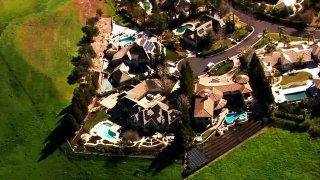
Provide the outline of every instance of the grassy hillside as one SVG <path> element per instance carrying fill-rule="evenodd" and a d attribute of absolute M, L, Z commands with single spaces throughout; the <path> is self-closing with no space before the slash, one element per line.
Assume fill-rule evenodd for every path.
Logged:
<path fill-rule="evenodd" d="M 152 160 L 120 159 L 115 160 L 107 158 L 84 159 L 80 158 L 68 159 L 61 151 L 57 150 L 52 153 L 57 147 L 52 147 L 44 160 L 38 161 L 47 138 L 57 125 L 59 120 L 58 113 L 68 105 L 74 88 L 66 84 L 66 78 L 70 72 L 72 67 L 69 61 L 77 49 L 76 45 L 82 36 L 79 12 L 73 1 L 61 0 L 30 0 L 26 1 L 12 0 L 1 0 L 0 5 L 0 88 L 0 124 L 0 179 L 59 179 L 82 178 L 109 179 L 115 176 L 122 178 L 132 179 L 136 170 L 146 171 Z M 180 166 L 176 164 L 171 169 L 167 169 L 154 177 L 166 178 L 173 177 L 180 178 L 179 172 Z M 151 178 L 152 172 L 145 174 L 140 172 L 140 176 Z"/>
<path fill-rule="evenodd" d="M 292 133 L 279 129 L 271 128 L 232 152 L 222 159 L 217 161 L 200 171 L 195 175 L 189 179 L 317 179 L 320 175 L 320 139 L 310 139 L 308 133 Z"/>

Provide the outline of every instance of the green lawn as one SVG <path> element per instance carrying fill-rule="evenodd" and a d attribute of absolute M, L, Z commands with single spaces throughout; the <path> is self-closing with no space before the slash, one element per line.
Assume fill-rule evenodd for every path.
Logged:
<path fill-rule="evenodd" d="M 310 78 L 312 78 L 312 75 L 310 73 L 306 72 L 300 72 L 296 73 L 288 75 L 284 75 L 282 78 L 281 85 L 286 85 L 290 83 L 297 82 L 303 82 L 309 79 Z"/>
<path fill-rule="evenodd" d="M 201 170 L 189 179 L 269 179 L 318 179 L 320 176 L 320 156 L 319 152 L 320 146 L 320 138 L 316 139 L 310 139 L 308 133 L 291 133 L 282 129 L 269 128 L 266 132 L 261 134 L 257 137 L 242 145 L 223 158 L 213 163 Z"/>
<path fill-rule="evenodd" d="M 229 39 L 225 39 L 223 40 L 219 40 L 217 41 L 212 45 L 210 50 L 220 52 L 229 48 L 232 47 L 232 43 Z"/>
<path fill-rule="evenodd" d="M 167 49 L 166 50 L 166 55 L 165 59 L 171 61 L 176 61 L 180 60 L 180 58 L 179 54 L 171 50 Z"/>
<path fill-rule="evenodd" d="M 180 179 L 181 164 L 174 164 L 152 177 L 153 170 L 145 174 L 152 161 L 140 159 L 120 159 L 103 157 L 98 159 L 84 158 L 78 158 L 68 159 L 56 146 L 52 147 L 48 153 L 48 157 L 38 162 L 41 152 L 45 146 L 46 139 L 59 123 L 59 113 L 69 104 L 74 87 L 67 84 L 66 79 L 72 68 L 70 61 L 71 57 L 76 54 L 76 45 L 82 36 L 79 11 L 73 1 L 61 0 L 30 0 L 26 1 L 10 0 L 1 0 L 0 5 L 0 73 L 0 99 L 0 123 L 0 179 L 110 179 L 114 178 L 125 179 L 138 179 L 133 175 L 137 169 L 142 171 L 142 179 L 167 179 L 171 178 Z"/>
<path fill-rule="evenodd" d="M 98 112 L 95 113 L 97 114 L 94 114 L 95 118 L 93 120 L 89 121 L 86 123 L 86 127 L 90 130 L 92 128 L 98 123 L 108 118 L 108 114 L 104 111 L 106 110 L 102 110 Z"/>
<path fill-rule="evenodd" d="M 257 49 L 261 48 L 266 45 L 268 44 L 268 38 L 266 37 L 262 38 L 254 45 L 255 50 L 256 49 Z M 274 41 L 278 41 L 280 40 L 279 35 L 278 33 L 270 33 L 268 34 L 271 40 Z M 289 40 L 292 41 L 307 41 L 307 38 L 298 37 L 294 36 L 289 36 Z"/>
<path fill-rule="evenodd" d="M 215 65 L 215 66 L 212 70 L 214 76 L 219 76 L 224 74 L 228 72 L 233 68 L 234 64 L 234 62 L 232 61 L 228 63 L 223 64 L 225 63 L 220 63 Z"/>
<path fill-rule="evenodd" d="M 126 20 L 126 19 L 119 15 L 116 16 L 114 16 L 113 19 L 115 23 L 115 24 L 125 27 L 139 31 L 138 30 L 140 29 L 134 25 L 130 22 Z"/>
<path fill-rule="evenodd" d="M 110 16 L 114 16 L 116 13 L 115 3 L 114 0 L 106 0 L 107 4 L 106 2 L 106 15 L 112 17 Z"/>

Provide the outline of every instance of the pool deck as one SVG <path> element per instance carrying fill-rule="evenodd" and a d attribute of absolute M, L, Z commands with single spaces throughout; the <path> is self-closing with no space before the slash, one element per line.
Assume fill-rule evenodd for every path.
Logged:
<path fill-rule="evenodd" d="M 290 94 L 300 92 L 305 91 L 313 84 L 311 84 L 307 81 L 306 85 L 301 86 L 292 88 L 289 88 L 283 89 L 281 85 L 282 77 L 281 80 L 277 83 L 273 85 L 272 86 L 272 93 L 275 99 L 276 104 L 277 103 L 281 103 L 286 102 L 288 101 L 286 97 L 285 96 L 286 94 Z M 307 72 L 311 74 L 313 79 L 318 78 L 319 78 L 319 66 L 318 66 L 314 68 L 307 68 L 299 70 L 296 70 L 295 73 L 302 72 Z M 282 75 L 286 75 L 289 73 L 285 73 Z M 277 90 L 280 93 L 276 93 Z"/>
<path fill-rule="evenodd" d="M 106 140 L 110 142 L 115 144 L 116 143 L 121 140 L 118 138 L 120 137 L 118 137 L 111 139 L 107 139 L 101 136 L 96 133 L 95 132 L 98 127 L 105 123 L 107 123 L 111 125 L 110 130 L 113 125 L 120 126 L 108 120 L 107 120 L 100 122 L 96 124 L 93 128 L 90 129 L 90 135 L 93 135 L 91 136 L 97 135 L 101 137 L 103 139 L 101 140 Z"/>

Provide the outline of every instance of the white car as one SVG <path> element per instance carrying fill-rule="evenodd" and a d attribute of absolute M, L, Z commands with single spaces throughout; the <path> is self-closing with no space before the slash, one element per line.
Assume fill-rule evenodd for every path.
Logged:
<path fill-rule="evenodd" d="M 207 64 L 207 68 L 210 69 L 216 64 L 212 62 L 211 62 Z"/>

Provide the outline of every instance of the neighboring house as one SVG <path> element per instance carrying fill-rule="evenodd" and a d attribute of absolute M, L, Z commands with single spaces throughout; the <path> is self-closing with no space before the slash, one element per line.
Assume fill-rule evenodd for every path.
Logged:
<path fill-rule="evenodd" d="M 159 101 L 155 101 L 151 103 L 150 104 L 148 108 L 141 111 L 134 115 L 133 121 L 130 123 L 134 126 L 140 128 L 151 130 L 159 130 L 163 129 L 164 130 L 168 130 L 173 123 L 175 122 L 178 117 L 179 112 L 173 109 L 169 110 L 169 106 Z"/>
<path fill-rule="evenodd" d="M 226 25 L 223 19 L 217 14 L 216 14 L 213 16 L 206 14 L 207 15 L 203 15 L 200 19 L 200 22 L 203 23 L 211 22 L 212 30 L 217 33 L 221 31 L 224 26 Z M 201 31 L 201 26 L 199 26 L 199 27 Z M 205 29 L 208 27 L 203 28 Z"/>
<path fill-rule="evenodd" d="M 319 61 L 320 61 L 320 43 L 319 42 L 317 43 L 316 44 L 312 46 L 312 50 L 311 55 L 314 60 Z"/>
<path fill-rule="evenodd" d="M 306 91 L 309 97 L 319 97 L 320 95 L 320 80 L 319 78 L 317 79 L 308 80 L 311 81 L 310 86 L 311 87 L 308 87 L 307 91 Z M 309 82 L 306 83 L 309 84 Z"/>
<path fill-rule="evenodd" d="M 123 63 L 124 63 L 129 66 L 137 66 L 140 64 L 149 64 L 150 62 L 150 58 L 143 47 L 136 44 L 135 44 L 128 46 L 124 47 L 114 54 L 112 58 L 111 63 L 117 65 Z"/>
<path fill-rule="evenodd" d="M 111 80 L 114 84 L 118 85 L 122 85 L 126 83 L 128 81 L 133 77 L 136 75 L 129 74 L 129 66 L 127 66 L 123 63 L 120 64 L 120 65 L 116 67 L 110 75 L 110 79 L 113 79 Z"/>
<path fill-rule="evenodd" d="M 161 130 L 165 130 L 169 129 L 172 123 L 176 120 L 178 111 L 169 108 L 169 106 L 163 103 L 164 97 L 160 94 L 162 91 L 161 85 L 159 80 L 153 79 L 148 79 L 135 86 L 133 89 L 132 89 L 119 96 L 118 104 L 122 112 L 126 114 L 128 118 L 125 123 L 130 125 L 133 127 L 147 131 Z"/>
<path fill-rule="evenodd" d="M 179 13 L 184 13 L 189 11 L 190 9 L 190 0 L 176 0 L 174 4 L 175 10 Z"/>
<path fill-rule="evenodd" d="M 225 26 L 225 24 L 223 20 L 217 15 L 212 16 L 208 15 L 203 15 L 200 19 L 200 26 L 199 26 L 194 30 L 186 29 L 182 37 L 185 42 L 194 47 L 197 47 L 201 41 L 201 38 L 206 35 L 211 31 L 216 33 L 220 33 L 223 26 Z"/>
<path fill-rule="evenodd" d="M 249 76 L 242 75 L 235 78 L 233 82 L 229 82 L 201 83 L 201 80 L 196 84 L 195 89 L 196 93 L 194 113 L 194 117 L 197 123 L 204 124 L 202 125 L 206 126 L 213 123 L 215 115 L 217 115 L 219 111 L 227 105 L 227 99 L 223 99 L 228 95 L 229 96 L 235 94 L 241 94 L 244 101 L 249 98 L 252 94 L 252 89 L 248 82 L 249 82 Z"/>
<path fill-rule="evenodd" d="M 308 49 L 303 46 L 299 46 L 302 48 L 297 47 L 289 49 L 282 49 L 268 54 L 264 57 L 261 59 L 265 66 L 280 69 L 284 71 L 291 70 L 300 65 L 305 65 L 310 63 L 313 62 L 311 55 L 312 49 Z"/>
<path fill-rule="evenodd" d="M 156 52 L 165 52 L 165 48 L 163 44 L 159 41 L 161 41 L 159 38 L 155 37 L 146 37 L 146 38 L 139 40 L 137 43 L 144 48 L 147 53 L 148 53 L 149 57 L 153 57 L 154 56 Z"/>

